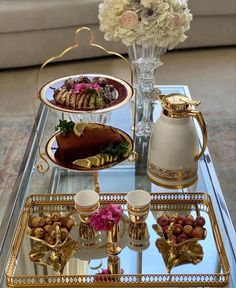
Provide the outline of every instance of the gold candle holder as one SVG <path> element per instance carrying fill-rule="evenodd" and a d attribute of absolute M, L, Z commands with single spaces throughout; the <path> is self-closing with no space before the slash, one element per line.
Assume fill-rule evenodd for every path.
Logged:
<path fill-rule="evenodd" d="M 119 224 L 113 224 L 112 229 L 108 231 L 107 232 L 107 239 L 108 243 L 106 247 L 106 253 L 110 255 L 116 255 L 120 253 L 121 252 L 121 248 L 118 243 L 120 239 L 119 230 Z"/>

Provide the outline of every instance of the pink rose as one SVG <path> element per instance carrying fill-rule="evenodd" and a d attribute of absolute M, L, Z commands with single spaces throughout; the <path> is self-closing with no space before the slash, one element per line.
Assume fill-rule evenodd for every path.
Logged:
<path fill-rule="evenodd" d="M 179 14 L 177 13 L 174 14 L 173 24 L 175 28 L 178 28 L 181 24 L 181 18 Z"/>
<path fill-rule="evenodd" d="M 127 10 L 123 12 L 120 17 L 119 22 L 120 20 L 120 25 L 125 28 L 130 29 L 132 29 L 136 27 L 138 23 L 138 17 L 137 13 L 131 10 Z"/>

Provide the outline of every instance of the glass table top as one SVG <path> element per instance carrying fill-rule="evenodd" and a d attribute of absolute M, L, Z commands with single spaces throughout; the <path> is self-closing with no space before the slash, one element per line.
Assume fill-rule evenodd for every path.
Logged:
<path fill-rule="evenodd" d="M 39 146 L 41 152 L 45 152 L 45 146 L 48 140 L 55 132 L 55 128 L 59 119 L 71 117 L 72 120 L 80 120 L 75 116 L 65 115 L 41 105 L 37 117 L 35 126 L 31 136 L 13 194 L 3 222 L 0 245 L 0 263 L 3 263 L 0 274 L 2 287 L 5 287 L 5 282 L 4 272 L 10 250 L 10 244 L 12 240 L 18 219 L 21 213 L 25 199 L 28 195 L 39 194 L 72 194 L 84 189 L 94 189 L 94 173 L 74 171 L 59 167 L 50 162 L 50 167 L 48 172 L 42 174 L 37 171 L 36 167 L 40 162 L 38 155 Z M 112 168 L 101 170 L 96 174 L 101 193 L 118 193 L 127 192 L 136 189 L 141 189 L 155 193 L 162 192 L 207 192 L 211 197 L 213 205 L 229 262 L 231 271 L 230 276 L 230 283 L 229 287 L 236 287 L 236 236 L 213 165 L 208 148 L 199 162 L 199 179 L 193 186 L 179 190 L 174 190 L 168 189 L 155 185 L 149 181 L 146 175 L 146 165 L 148 145 L 148 139 L 143 137 L 136 137 L 135 142 L 135 150 L 139 155 L 139 160 L 134 163 L 126 161 Z M 132 115 L 131 104 L 127 105 L 112 112 L 107 115 L 109 125 L 120 128 L 132 137 L 133 136 L 132 125 Z M 155 270 L 148 260 L 152 258 L 148 253 L 142 255 L 142 259 L 137 260 L 138 254 L 125 249 L 121 252 L 126 255 L 125 257 L 126 261 L 124 265 L 125 270 L 131 273 L 135 270 L 135 273 L 141 269 L 147 272 L 151 273 Z M 215 272 L 219 271 L 219 255 L 212 239 L 213 235 L 209 232 L 209 236 L 205 249 L 210 255 L 211 266 L 206 258 L 193 272 L 196 273 L 201 270 Z M 165 94 L 176 92 L 184 94 L 191 97 L 187 86 L 160 86 L 161 92 Z M 156 102 L 153 112 L 153 121 L 157 119 L 160 112 L 160 107 Z M 49 273 L 44 269 L 40 268 L 34 269 L 34 273 Z M 24 260 L 22 266 L 18 266 L 17 271 L 23 271 L 31 268 L 24 267 Z M 191 267 L 185 266 L 180 267 L 180 271 L 191 271 Z M 135 259 L 136 266 L 128 265 Z M 24 250 L 20 257 L 24 257 Z M 142 265 L 138 267 L 140 260 Z"/>

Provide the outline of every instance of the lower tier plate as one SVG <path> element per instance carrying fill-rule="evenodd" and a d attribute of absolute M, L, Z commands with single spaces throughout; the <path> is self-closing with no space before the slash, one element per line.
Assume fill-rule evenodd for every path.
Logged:
<path fill-rule="evenodd" d="M 127 156 L 120 159 L 111 163 L 109 163 L 102 165 L 98 167 L 92 167 L 90 168 L 82 167 L 75 165 L 71 162 L 70 161 L 66 161 L 62 158 L 58 152 L 58 145 L 56 140 L 56 136 L 60 133 L 54 134 L 48 141 L 46 145 L 46 153 L 50 160 L 59 166 L 69 169 L 79 171 L 84 171 L 86 172 L 100 170 L 110 168 L 126 160 L 129 156 L 133 149 L 133 141 L 131 137 L 126 133 L 120 129 L 112 127 L 122 136 L 122 137 L 128 144 L 128 151 Z"/>

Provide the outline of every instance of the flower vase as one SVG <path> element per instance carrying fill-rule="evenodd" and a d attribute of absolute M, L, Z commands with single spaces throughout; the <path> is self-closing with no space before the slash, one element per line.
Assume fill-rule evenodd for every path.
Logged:
<path fill-rule="evenodd" d="M 111 230 L 108 230 L 107 233 L 107 243 L 108 241 L 106 248 L 106 253 L 110 255 L 116 255 L 120 253 L 121 249 L 121 247 L 119 245 L 120 236 L 119 231 L 119 224 L 115 224 L 115 222 L 112 226 Z"/>
<path fill-rule="evenodd" d="M 128 53 L 132 68 L 134 76 L 134 86 L 136 93 L 136 102 L 134 106 L 135 108 L 133 112 L 136 113 L 136 123 L 134 123 L 135 127 L 136 136 L 140 136 L 149 137 L 151 133 L 152 127 L 152 116 L 153 104 L 156 98 L 160 91 L 156 86 L 157 82 L 156 71 L 159 66 L 163 64 L 160 60 L 160 56 L 165 53 L 166 49 L 157 46 L 149 42 L 143 43 L 135 43 L 131 46 L 128 47 Z"/>
<path fill-rule="evenodd" d="M 99 29 L 105 33 L 104 38 L 109 41 L 122 41 L 128 48 L 128 52 L 135 78 L 134 84 L 136 91 L 135 103 L 132 107 L 134 119 L 133 127 L 137 136 L 150 136 L 151 130 L 151 109 L 155 96 L 156 70 L 161 64 L 160 57 L 167 49 L 172 49 L 181 42 L 185 41 L 187 37 L 185 33 L 190 27 L 190 22 L 192 19 L 192 15 L 188 9 L 187 0 L 174 0 L 170 1 L 162 0 L 155 1 L 151 0 L 104 0 L 99 5 L 99 12 L 98 16 L 100 23 Z"/>

